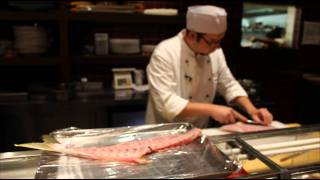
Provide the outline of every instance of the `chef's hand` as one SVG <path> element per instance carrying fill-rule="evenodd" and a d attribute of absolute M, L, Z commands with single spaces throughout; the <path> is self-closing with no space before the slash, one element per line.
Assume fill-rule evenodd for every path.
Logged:
<path fill-rule="evenodd" d="M 213 107 L 211 113 L 211 117 L 218 121 L 219 122 L 223 124 L 233 123 L 237 121 L 238 120 L 244 122 L 246 122 L 248 119 L 232 108 L 226 106 L 218 105 L 213 105 Z"/>
<path fill-rule="evenodd" d="M 273 115 L 269 112 L 267 108 L 260 108 L 250 113 L 250 114 L 253 120 L 258 123 L 265 125 L 270 125 L 273 120 Z"/>

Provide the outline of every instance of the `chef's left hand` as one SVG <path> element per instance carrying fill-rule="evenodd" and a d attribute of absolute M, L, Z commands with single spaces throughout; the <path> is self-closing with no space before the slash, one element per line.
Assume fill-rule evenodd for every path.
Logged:
<path fill-rule="evenodd" d="M 269 112 L 267 108 L 260 108 L 250 113 L 251 116 L 254 121 L 264 125 L 270 125 L 273 120 L 273 115 Z"/>

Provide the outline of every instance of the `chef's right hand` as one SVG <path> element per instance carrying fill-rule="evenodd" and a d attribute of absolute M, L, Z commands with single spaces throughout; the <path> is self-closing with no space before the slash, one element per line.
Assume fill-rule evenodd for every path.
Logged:
<path fill-rule="evenodd" d="M 244 122 L 246 122 L 248 119 L 232 108 L 226 106 L 220 105 L 213 105 L 211 113 L 211 117 L 219 122 L 223 124 L 234 123 L 238 120 Z"/>

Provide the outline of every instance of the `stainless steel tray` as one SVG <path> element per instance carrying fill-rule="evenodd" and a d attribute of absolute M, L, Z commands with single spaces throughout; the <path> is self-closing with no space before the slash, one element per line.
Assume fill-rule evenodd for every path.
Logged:
<path fill-rule="evenodd" d="M 34 178 L 38 167 L 39 167 L 39 163 L 41 155 L 41 151 L 20 151 L 16 152 L 9 152 L 1 153 L 0 156 L 0 179 L 22 179 L 20 178 L 30 179 Z"/>
<path fill-rule="evenodd" d="M 40 168 L 36 175 L 36 178 L 127 178 L 186 178 L 209 177 L 226 177 L 237 168 L 221 151 L 204 136 L 189 144 L 170 149 L 166 151 L 151 154 L 146 157 L 151 163 L 139 165 L 134 165 L 121 163 L 96 161 L 69 156 L 58 153 L 45 153 L 42 157 Z M 61 142 L 67 145 L 76 145 L 80 147 L 91 146 L 104 146 L 126 141 L 142 139 L 170 134 L 174 134 L 186 132 L 192 128 L 191 124 L 180 123 L 174 124 L 149 125 L 112 129 L 89 129 L 85 130 L 73 129 L 62 130 L 54 132 L 51 135 Z"/>

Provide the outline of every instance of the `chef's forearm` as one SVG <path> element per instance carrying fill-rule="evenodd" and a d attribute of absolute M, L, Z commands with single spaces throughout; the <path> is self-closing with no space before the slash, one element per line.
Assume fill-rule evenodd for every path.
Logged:
<path fill-rule="evenodd" d="M 249 114 L 251 115 L 253 112 L 257 111 L 257 109 L 253 104 L 248 97 L 244 96 L 241 96 L 236 98 L 230 103 L 235 104 L 237 105 L 244 110 Z"/>
<path fill-rule="evenodd" d="M 197 103 L 189 102 L 187 105 L 181 112 L 178 116 L 179 117 L 197 116 L 210 116 L 211 114 L 211 110 L 213 105 L 211 104 L 201 103 Z"/>

